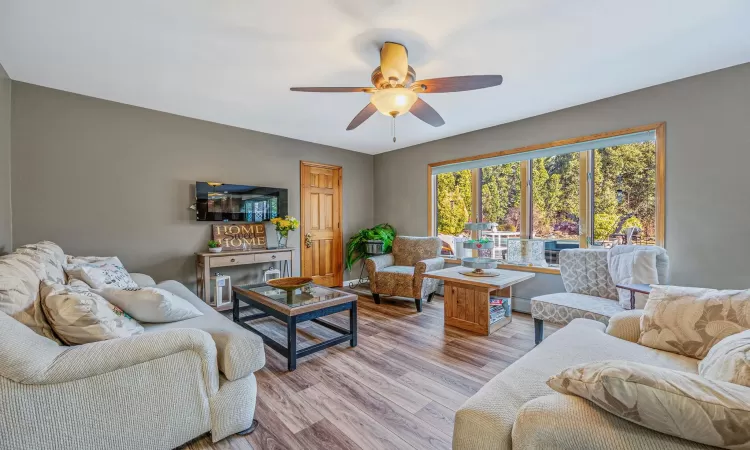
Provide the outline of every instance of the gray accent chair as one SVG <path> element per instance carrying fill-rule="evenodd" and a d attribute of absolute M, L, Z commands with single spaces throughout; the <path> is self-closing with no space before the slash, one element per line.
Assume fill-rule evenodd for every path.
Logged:
<path fill-rule="evenodd" d="M 534 320 L 536 345 L 540 343 L 544 336 L 543 330 L 544 322 L 549 322 L 565 325 L 577 318 L 591 319 L 607 325 L 611 317 L 626 310 L 621 304 L 615 283 L 610 274 L 608 259 L 609 249 L 598 248 L 594 249 L 565 249 L 559 253 L 561 275 L 566 292 L 538 296 L 531 299 L 531 314 Z M 669 269 L 668 260 L 664 251 L 664 255 L 656 255 L 659 283 L 667 283 Z M 660 247 L 652 247 L 663 251 Z"/>
<path fill-rule="evenodd" d="M 370 284 L 370 289 L 376 304 L 380 304 L 380 295 L 395 296 L 413 298 L 418 312 L 422 312 L 422 300 L 426 298 L 429 303 L 438 288 L 438 280 L 423 278 L 425 272 L 443 269 L 445 260 L 439 256 L 442 242 L 438 237 L 420 237 L 398 236 L 394 239 L 392 253 L 368 258 L 366 263 Z"/>
<path fill-rule="evenodd" d="M 535 330 L 535 341 L 538 345 L 543 339 L 543 325 L 545 321 L 563 325 L 567 324 L 577 318 L 585 318 L 595 320 L 607 324 L 610 317 L 625 310 L 619 305 L 617 290 L 609 272 L 607 255 L 608 249 L 564 249 L 559 253 L 561 275 L 566 292 L 539 296 L 531 299 L 531 314 L 534 320 Z"/>

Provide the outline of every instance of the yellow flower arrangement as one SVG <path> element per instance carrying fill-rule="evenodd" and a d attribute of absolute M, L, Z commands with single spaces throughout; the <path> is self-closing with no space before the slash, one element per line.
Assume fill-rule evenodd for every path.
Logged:
<path fill-rule="evenodd" d="M 288 231 L 293 231 L 299 228 L 299 221 L 295 218 L 288 215 L 283 218 L 279 217 L 271 219 L 271 223 L 275 225 L 276 231 L 285 237 L 288 236 Z"/>

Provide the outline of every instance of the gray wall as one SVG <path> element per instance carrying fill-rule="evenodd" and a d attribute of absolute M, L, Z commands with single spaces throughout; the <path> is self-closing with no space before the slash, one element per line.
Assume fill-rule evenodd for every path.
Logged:
<path fill-rule="evenodd" d="M 341 165 L 343 169 L 344 193 L 344 239 L 363 227 L 373 226 L 373 156 L 177 116 L 13 81 L 12 126 L 13 239 L 16 246 L 44 239 L 55 241 L 70 255 L 118 255 L 129 270 L 149 273 L 158 280 L 172 278 L 191 283 L 195 278 L 193 252 L 203 250 L 210 235 L 210 222 L 195 222 L 195 212 L 187 208 L 193 201 L 192 185 L 198 179 L 289 188 L 291 216 L 299 217 L 299 160 Z M 247 267 L 223 271 L 233 276 L 233 282 L 259 280 L 261 268 L 249 272 Z M 290 233 L 290 246 L 299 247 L 299 231 Z"/>
<path fill-rule="evenodd" d="M 0 67 L 0 255 L 12 251 L 11 206 L 11 88 L 11 81 L 1 64 Z"/>
<path fill-rule="evenodd" d="M 750 241 L 747 230 L 750 218 L 750 63 L 726 69 L 495 127 L 375 156 L 375 220 L 392 222 L 402 233 L 424 235 L 427 231 L 427 163 L 479 154 L 663 121 L 667 123 L 666 166 L 666 246 L 670 254 L 672 282 L 676 284 L 722 288 L 750 288 Z M 537 292 L 546 290 L 528 286 L 518 289 L 518 296 L 524 288 Z M 553 289 L 555 283 L 543 282 Z"/>

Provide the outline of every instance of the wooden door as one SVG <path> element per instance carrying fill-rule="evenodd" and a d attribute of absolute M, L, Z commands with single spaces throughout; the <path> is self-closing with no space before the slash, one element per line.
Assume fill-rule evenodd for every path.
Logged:
<path fill-rule="evenodd" d="M 342 218 L 342 167 L 326 165 L 302 161 L 300 166 L 301 182 L 301 246 L 302 276 L 312 277 L 317 284 L 330 287 L 343 285 L 343 240 L 341 224 Z"/>

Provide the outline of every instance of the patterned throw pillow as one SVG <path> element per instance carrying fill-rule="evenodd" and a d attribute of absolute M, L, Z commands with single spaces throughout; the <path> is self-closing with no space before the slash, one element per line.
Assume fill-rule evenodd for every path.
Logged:
<path fill-rule="evenodd" d="M 95 291 L 108 301 L 125 311 L 139 321 L 153 323 L 164 323 L 184 320 L 204 315 L 196 307 L 186 300 L 163 289 L 151 287 L 124 290 L 110 287 Z"/>
<path fill-rule="evenodd" d="M 55 333 L 62 340 L 69 345 L 81 344 L 131 336 L 143 333 L 144 329 L 132 318 L 97 294 L 91 291 L 86 284 L 78 280 L 74 280 L 69 286 L 56 283 L 43 282 L 41 290 L 43 307 L 45 314 Z"/>
<path fill-rule="evenodd" d="M 546 382 L 551 388 L 561 393 L 579 396 L 592 402 L 599 407 L 621 418 L 659 432 L 705 444 L 733 449 L 750 449 L 750 388 L 721 381 L 710 380 L 694 374 L 626 361 L 602 361 L 570 367 Z"/>
<path fill-rule="evenodd" d="M 645 346 L 680 354 L 694 358 L 703 359 L 711 348 L 726 337 L 750 329 L 750 290 L 720 290 L 672 286 L 653 286 L 641 320 L 641 333 L 638 343 Z"/>
<path fill-rule="evenodd" d="M 703 376 L 714 379 L 739 384 L 750 387 L 750 330 L 732 335 L 722 340 L 711 349 L 705 359 L 703 359 L 699 365 L 699 373 Z"/>
<path fill-rule="evenodd" d="M 97 257 L 85 257 L 81 258 L 68 258 L 68 265 L 65 266 L 65 271 L 69 278 L 76 279 L 86 282 L 91 288 L 98 289 L 106 287 L 113 287 L 122 289 L 135 288 L 139 287 L 131 277 L 117 257 L 109 257 L 105 258 Z"/>

